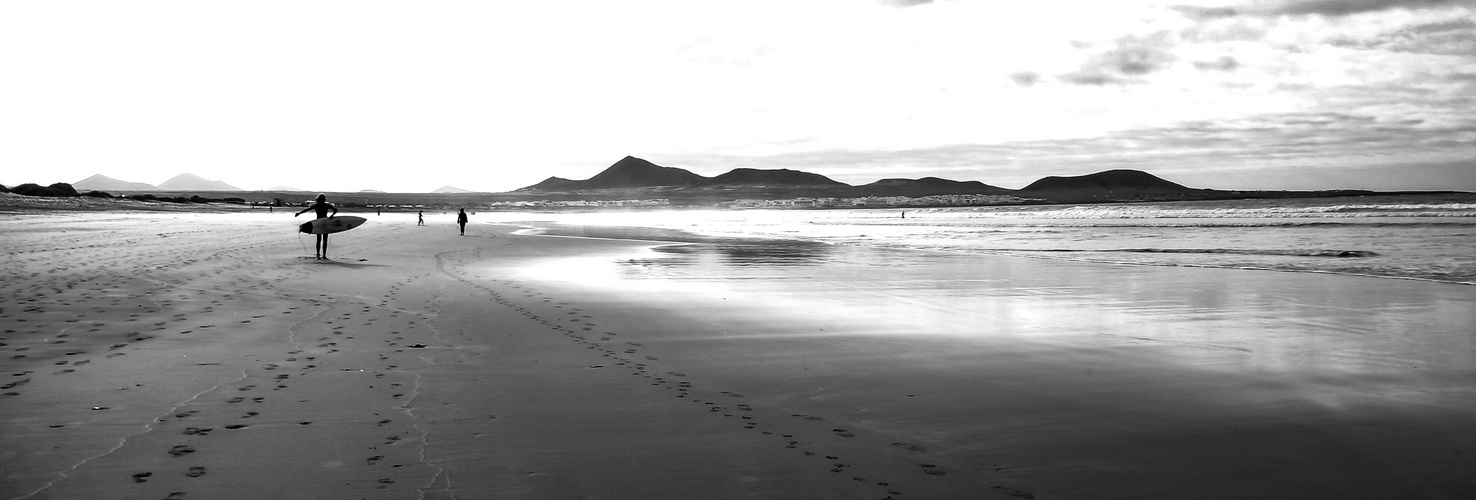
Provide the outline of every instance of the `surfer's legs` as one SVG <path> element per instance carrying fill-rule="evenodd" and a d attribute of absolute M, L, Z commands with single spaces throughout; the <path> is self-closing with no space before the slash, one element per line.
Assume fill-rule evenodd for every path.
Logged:
<path fill-rule="evenodd" d="M 327 243 L 327 234 L 318 234 L 315 240 L 315 258 L 320 259 L 326 259 Z"/>

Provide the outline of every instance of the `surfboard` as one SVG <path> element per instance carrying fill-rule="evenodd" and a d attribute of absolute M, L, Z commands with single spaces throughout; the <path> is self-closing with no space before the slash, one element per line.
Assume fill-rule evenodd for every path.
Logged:
<path fill-rule="evenodd" d="M 322 218 L 300 224 L 299 231 L 303 233 L 316 234 L 326 234 L 340 232 L 349 230 L 359 226 L 366 222 L 365 218 L 354 216 L 336 216 L 334 217 Z"/>

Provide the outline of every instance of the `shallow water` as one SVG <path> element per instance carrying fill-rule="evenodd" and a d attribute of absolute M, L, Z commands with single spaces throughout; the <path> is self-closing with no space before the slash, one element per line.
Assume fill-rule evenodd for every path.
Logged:
<path fill-rule="evenodd" d="M 1141 265 L 1234 268 L 1361 275 L 1476 284 L 1476 195 L 1422 195 L 1337 198 L 1125 204 L 939 208 L 904 211 L 897 209 L 755 211 L 684 211 L 518 214 L 487 214 L 496 219 L 582 226 L 579 230 L 559 229 L 558 234 L 598 235 L 598 227 L 637 226 L 643 230 L 626 230 L 622 237 L 693 242 L 691 235 L 732 238 L 775 237 L 833 244 L 932 250 Z"/>
<path fill-rule="evenodd" d="M 1476 346 L 1470 337 L 1469 324 L 1476 324 L 1476 311 L 1466 310 L 1476 297 L 1466 286 L 1328 275 L 1302 275 L 1226 269 L 1158 269 L 1152 266 L 1110 266 L 1080 262 L 1040 262 L 1014 257 L 981 257 L 952 253 L 822 244 L 808 241 L 754 239 L 657 246 L 627 256 L 584 256 L 582 265 L 564 257 L 522 270 L 528 279 L 555 280 L 627 294 L 651 294 L 652 301 L 687 300 L 725 303 L 724 308 L 744 310 L 734 315 L 769 319 L 781 315 L 829 319 L 851 334 L 873 334 L 971 337 L 1076 338 L 1094 346 L 1106 335 L 1127 342 L 1163 342 L 1187 345 L 1215 356 L 1229 356 L 1238 365 L 1335 372 L 1415 366 L 1448 368 L 1467 374 L 1476 364 Z"/>

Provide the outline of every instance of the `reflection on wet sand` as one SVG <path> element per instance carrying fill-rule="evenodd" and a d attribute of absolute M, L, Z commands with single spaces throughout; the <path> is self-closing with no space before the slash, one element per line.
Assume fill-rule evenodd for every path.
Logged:
<path fill-rule="evenodd" d="M 837 420 L 918 440 L 974 470 L 993 470 L 1002 459 L 1015 462 L 1012 479 L 1058 497 L 1301 498 L 1371 498 L 1418 491 L 1417 498 L 1462 497 L 1476 490 L 1476 482 L 1457 472 L 1472 467 L 1476 436 L 1467 423 L 1476 413 L 1469 382 L 1476 373 L 1476 353 L 1469 328 L 1476 320 L 1476 294 L 1467 286 L 1323 274 L 1096 264 L 783 241 L 681 243 L 596 259 L 613 279 L 595 283 L 588 271 L 561 281 L 600 293 L 612 305 L 602 313 L 613 328 L 639 332 L 643 343 L 663 346 L 662 362 L 800 414 L 831 413 Z M 552 274 L 530 269 L 527 280 L 547 280 Z M 541 269 L 568 267 L 555 259 Z"/>
<path fill-rule="evenodd" d="M 653 250 L 669 257 L 649 260 L 645 263 L 674 266 L 698 266 L 714 263 L 731 266 L 793 266 L 818 265 L 826 263 L 833 254 L 831 245 L 813 242 L 787 240 L 770 240 L 766 241 L 720 242 L 663 246 Z"/>
<path fill-rule="evenodd" d="M 678 243 L 653 248 L 659 257 L 647 259 L 633 259 L 626 261 L 633 265 L 650 266 L 699 267 L 710 264 L 738 266 L 788 266 L 817 265 L 827 262 L 835 252 L 834 245 L 813 241 L 793 239 L 753 238 L 736 238 L 700 235 L 672 229 L 586 225 L 550 225 L 538 232 L 545 235 Z"/>

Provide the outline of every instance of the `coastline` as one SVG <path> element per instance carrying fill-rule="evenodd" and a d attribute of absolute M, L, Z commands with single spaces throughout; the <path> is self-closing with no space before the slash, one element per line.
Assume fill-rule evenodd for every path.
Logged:
<path fill-rule="evenodd" d="M 49 214 L 0 220 L 10 256 L 3 315 L 16 322 L 0 350 L 11 395 L 0 400 L 7 471 L 0 486 L 4 498 L 64 498 L 108 491 L 140 496 L 229 497 L 242 491 L 284 498 L 501 496 L 852 498 L 1296 497 L 1300 498 L 1459 497 L 1472 493 L 1473 395 L 1465 383 L 1476 370 L 1468 333 L 1476 300 L 1467 286 L 1331 275 L 1091 264 L 1006 257 L 852 249 L 816 260 L 784 248 L 785 265 L 763 265 L 774 256 L 726 253 L 704 247 L 657 251 L 661 243 L 517 235 L 512 227 L 474 223 L 462 239 L 448 220 L 417 228 L 413 215 L 390 214 L 334 239 L 334 262 L 304 260 L 284 214 L 106 216 L 78 221 Z"/>

